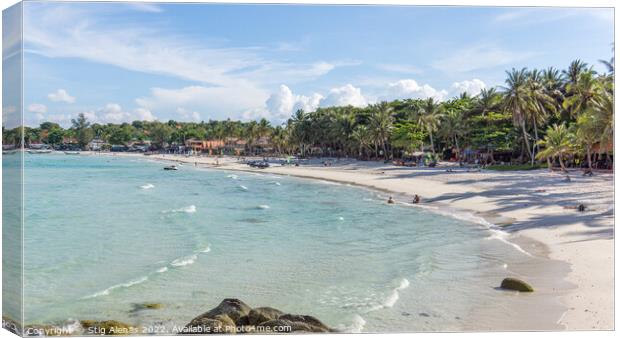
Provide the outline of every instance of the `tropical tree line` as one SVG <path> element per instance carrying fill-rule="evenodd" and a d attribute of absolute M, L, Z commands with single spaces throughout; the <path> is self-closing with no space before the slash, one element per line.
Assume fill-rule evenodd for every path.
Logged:
<path fill-rule="evenodd" d="M 171 144 L 183 144 L 188 138 L 211 139 L 244 139 L 250 152 L 261 137 L 268 137 L 275 153 L 281 155 L 288 154 L 302 156 L 344 156 L 362 159 L 393 159 L 406 158 L 416 153 L 427 152 L 439 157 L 464 158 L 466 149 L 491 154 L 506 153 L 515 162 L 534 164 L 538 162 L 551 164 L 558 163 L 563 170 L 567 160 L 583 159 L 591 169 L 593 157 L 605 154 L 610 160 L 613 150 L 613 91 L 614 65 L 613 59 L 605 62 L 606 72 L 599 74 L 588 64 L 580 60 L 573 61 L 567 69 L 514 69 L 507 71 L 504 85 L 483 90 L 473 98 L 465 93 L 442 102 L 432 99 L 408 99 L 377 103 L 361 108 L 351 106 L 319 108 L 309 113 L 299 109 L 282 125 L 273 126 L 266 120 L 246 122 L 227 120 L 195 123 L 171 121 L 135 121 L 131 123 L 113 124 L 91 123 L 82 115 L 72 121 L 71 127 L 64 129 L 56 123 L 46 122 L 35 128 L 26 127 L 3 131 L 3 142 L 11 144 L 38 142 L 59 145 L 69 138 L 83 148 L 95 137 L 111 144 L 127 144 L 131 142 L 149 140 L 154 149 L 162 149 Z"/>

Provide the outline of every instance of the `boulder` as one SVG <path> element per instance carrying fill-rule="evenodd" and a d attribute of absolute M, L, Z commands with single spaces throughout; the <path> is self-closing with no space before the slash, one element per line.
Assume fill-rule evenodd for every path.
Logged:
<path fill-rule="evenodd" d="M 503 279 L 500 287 L 503 289 L 514 290 L 522 292 L 532 292 L 534 291 L 533 287 L 526 282 L 515 278 L 509 278 L 511 277 Z"/>
<path fill-rule="evenodd" d="M 251 309 L 249 306 L 240 300 L 236 299 L 228 298 L 222 301 L 218 306 L 203 314 L 196 318 L 204 317 L 213 318 L 218 315 L 227 315 L 235 324 L 243 317 L 248 315 Z"/>
<path fill-rule="evenodd" d="M 251 310 L 248 315 L 248 320 L 247 325 L 257 325 L 261 323 L 266 322 L 270 320 L 278 319 L 284 313 L 276 309 L 269 307 L 259 307 Z"/>
<path fill-rule="evenodd" d="M 310 332 L 330 332 L 330 328 L 329 328 L 315 317 L 307 315 L 303 315 L 283 314 L 278 319 L 289 321 L 295 323 L 301 323 L 306 325 L 310 328 Z"/>
<path fill-rule="evenodd" d="M 216 315 L 213 317 L 200 316 L 193 319 L 190 323 L 186 325 L 182 332 L 188 334 L 213 334 L 232 333 L 236 333 L 236 324 L 231 318 L 226 315 Z"/>
<path fill-rule="evenodd" d="M 281 333 L 304 332 L 314 332 L 310 326 L 300 322 L 292 322 L 287 320 L 279 319 L 275 319 L 260 323 L 257 327 L 257 333 Z"/>

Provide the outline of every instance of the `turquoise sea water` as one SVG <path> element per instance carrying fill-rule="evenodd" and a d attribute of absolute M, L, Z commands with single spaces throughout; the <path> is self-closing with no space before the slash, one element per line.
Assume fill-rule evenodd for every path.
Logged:
<path fill-rule="evenodd" d="M 496 302 L 500 296 L 494 288 L 505 275 L 504 264 L 523 259 L 523 253 L 500 241 L 484 226 L 410 206 L 385 204 L 385 196 L 367 189 L 297 178 L 181 166 L 179 171 L 163 171 L 161 162 L 105 156 L 33 155 L 25 154 L 25 222 L 24 237 L 25 323 L 52 323 L 72 319 L 116 319 L 138 325 L 162 324 L 171 329 L 214 307 L 224 298 L 236 297 L 253 306 L 271 306 L 287 312 L 314 315 L 331 326 L 349 331 L 384 332 L 460 329 L 475 308 Z M 135 311 L 134 303 L 163 303 L 164 309 Z"/>

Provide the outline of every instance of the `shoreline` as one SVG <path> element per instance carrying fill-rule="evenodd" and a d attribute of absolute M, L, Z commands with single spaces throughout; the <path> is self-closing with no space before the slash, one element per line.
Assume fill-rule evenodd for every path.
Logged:
<path fill-rule="evenodd" d="M 576 177 L 571 183 L 559 183 L 563 177 L 545 171 L 519 172 L 467 172 L 463 171 L 448 173 L 438 168 L 404 168 L 381 163 L 348 160 L 338 161 L 334 166 L 324 167 L 318 163 L 299 166 L 273 166 L 266 169 L 249 168 L 232 157 L 212 157 L 163 154 L 145 156 L 133 153 L 84 153 L 91 155 L 130 157 L 184 163 L 206 168 L 290 176 L 352 185 L 394 195 L 396 201 L 411 205 L 406 199 L 416 193 L 422 196 L 422 204 L 417 207 L 445 210 L 438 212 L 454 217 L 453 212 L 465 212 L 481 219 L 467 221 L 481 224 L 480 220 L 500 229 L 508 236 L 506 243 L 529 252 L 533 259 L 510 270 L 515 274 L 538 281 L 535 288 L 547 298 L 548 311 L 560 312 L 554 326 L 570 330 L 613 330 L 613 293 L 613 185 L 610 186 L 611 209 L 604 211 L 595 205 L 589 213 L 592 223 L 585 219 L 563 227 L 557 224 L 558 217 L 566 221 L 583 217 L 574 210 L 566 210 L 557 199 L 540 206 L 532 205 L 535 199 L 524 200 L 520 207 L 502 208 L 502 194 L 492 194 L 493 186 L 485 187 L 471 177 L 484 176 L 495 183 L 521 176 L 534 181 L 537 187 L 550 185 L 571 186 L 578 185 Z M 598 181 L 590 195 L 597 195 L 597 188 L 614 179 L 612 174 L 601 174 L 588 179 Z M 534 329 L 553 329 L 539 315 L 535 313 L 522 318 L 536 322 Z M 588 237 L 588 233 L 572 234 L 595 226 L 604 230 L 589 234 L 595 238 L 577 239 L 567 242 L 565 237 Z M 499 329 L 518 330 L 518 325 Z M 479 309 L 474 312 L 484 315 L 486 309 Z M 535 192 L 545 193 L 546 189 L 538 188 Z M 465 178 L 457 182 L 453 177 Z M 609 191 L 602 191 L 603 195 L 609 195 Z M 599 233 L 611 235 L 597 237 Z M 514 196 L 522 199 L 522 193 Z M 543 310 L 537 306 L 533 310 Z M 497 330 L 497 326 L 487 328 Z M 527 307 L 533 304 L 523 304 Z"/>

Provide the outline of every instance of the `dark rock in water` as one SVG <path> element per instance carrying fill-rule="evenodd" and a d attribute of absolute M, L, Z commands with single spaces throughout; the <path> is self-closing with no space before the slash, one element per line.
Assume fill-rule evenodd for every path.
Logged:
<path fill-rule="evenodd" d="M 240 318 L 248 315 L 251 309 L 247 304 L 238 299 L 227 298 L 222 301 L 217 307 L 200 316 L 201 317 L 206 317 L 213 318 L 217 315 L 226 315 L 236 323 Z"/>
<path fill-rule="evenodd" d="M 236 324 L 229 316 L 225 315 L 216 315 L 212 318 L 200 316 L 194 319 L 184 328 L 183 333 L 196 334 L 213 334 L 232 333 L 236 333 Z"/>
<path fill-rule="evenodd" d="M 265 333 L 269 332 L 276 333 L 297 333 L 302 332 L 323 333 L 330 332 L 331 330 L 299 321 L 283 320 L 281 316 L 279 319 L 271 320 L 260 324 L 256 327 L 262 328 L 258 333 Z"/>
<path fill-rule="evenodd" d="M 163 304 L 157 303 L 139 303 L 137 304 L 133 304 L 133 309 L 129 312 L 136 312 L 144 310 L 155 310 L 160 309 L 164 307 Z"/>
<path fill-rule="evenodd" d="M 238 299 L 224 299 L 217 307 L 195 318 L 185 326 L 181 333 L 188 334 L 227 333 L 278 333 L 301 332 L 337 332 L 328 327 L 316 318 L 308 315 L 301 315 L 285 314 L 281 311 L 270 307 L 260 307 L 252 309 L 247 305 Z"/>
<path fill-rule="evenodd" d="M 86 320 L 81 320 L 80 323 L 84 330 L 84 334 L 89 335 L 126 335 L 138 332 L 130 325 L 125 323 L 113 320 L 100 321 Z"/>
<path fill-rule="evenodd" d="M 527 282 L 514 278 L 505 278 L 502 282 L 500 287 L 503 289 L 514 290 L 524 292 L 533 292 L 534 290 Z"/>
<path fill-rule="evenodd" d="M 272 320 L 277 319 L 284 314 L 282 311 L 269 307 L 259 307 L 251 310 L 248 315 L 248 325 L 255 325 Z"/>
<path fill-rule="evenodd" d="M 311 328 L 311 332 L 329 332 L 330 330 L 328 327 L 316 318 L 312 316 L 306 315 L 302 315 L 284 314 L 277 319 L 283 320 L 290 321 L 294 323 L 301 323 L 307 325 Z"/>

